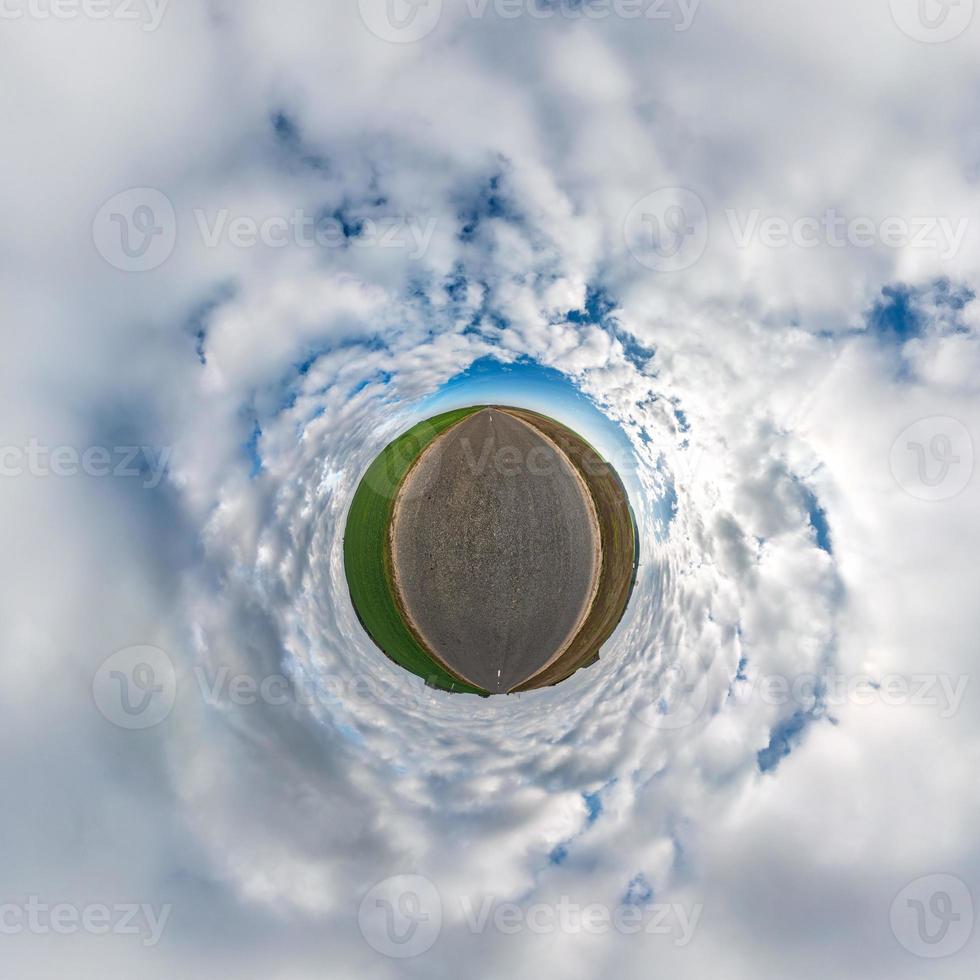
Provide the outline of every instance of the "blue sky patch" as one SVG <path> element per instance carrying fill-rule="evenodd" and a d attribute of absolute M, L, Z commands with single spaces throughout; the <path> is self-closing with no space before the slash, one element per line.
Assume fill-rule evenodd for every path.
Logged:
<path fill-rule="evenodd" d="M 479 190 L 471 201 L 460 210 L 457 215 L 460 225 L 458 236 L 461 241 L 472 241 L 478 232 L 481 224 L 485 219 L 504 219 L 516 222 L 522 221 L 521 215 L 510 207 L 501 189 L 503 173 L 497 173 L 491 177 Z"/>
<path fill-rule="evenodd" d="M 833 555 L 831 534 L 826 512 L 820 504 L 814 492 L 804 485 L 800 484 L 804 499 L 804 505 L 807 509 L 810 523 L 814 530 L 818 547 L 828 554 Z"/>
<path fill-rule="evenodd" d="M 621 905 L 646 906 L 652 902 L 654 894 L 651 886 L 643 873 L 639 872 L 632 878 L 628 884 L 626 892 L 621 900 Z"/>
<path fill-rule="evenodd" d="M 884 287 L 879 298 L 867 314 L 867 327 L 876 336 L 883 340 L 901 345 L 922 335 L 929 326 L 929 306 L 951 313 L 953 317 L 975 299 L 975 292 L 965 285 L 954 285 L 949 279 L 941 278 L 926 286 L 916 287 L 900 283 Z"/>
<path fill-rule="evenodd" d="M 766 749 L 760 751 L 757 757 L 759 769 L 764 773 L 775 770 L 784 758 L 786 758 L 801 741 L 803 733 L 812 717 L 808 713 L 798 709 L 793 715 L 777 724 L 771 731 L 770 742 Z"/>
<path fill-rule="evenodd" d="M 250 463 L 250 477 L 254 478 L 260 473 L 263 467 L 262 459 L 258 448 L 262 433 L 262 429 L 258 421 L 256 420 L 248 440 L 243 445 L 243 449 L 247 458 Z"/>
<path fill-rule="evenodd" d="M 421 407 L 429 414 L 475 404 L 507 404 L 530 409 L 560 420 L 578 432 L 606 458 L 619 462 L 633 458 L 633 445 L 622 428 L 605 415 L 569 376 L 529 358 L 507 362 L 488 356 L 474 361 L 467 369 L 446 381 L 435 394 L 424 400 Z M 620 475 L 630 488 L 631 494 L 637 492 L 629 482 L 629 474 L 623 466 L 616 466 Z"/>
<path fill-rule="evenodd" d="M 593 324 L 605 330 L 622 346 L 626 359 L 639 370 L 645 370 L 656 353 L 655 348 L 643 345 L 633 334 L 625 330 L 613 314 L 618 304 L 603 286 L 589 285 L 585 305 L 582 309 L 568 311 L 564 318 L 569 322 L 582 325 Z"/>

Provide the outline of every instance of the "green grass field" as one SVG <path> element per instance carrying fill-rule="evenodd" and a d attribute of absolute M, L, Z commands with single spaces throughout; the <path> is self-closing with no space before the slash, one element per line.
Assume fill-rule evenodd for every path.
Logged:
<path fill-rule="evenodd" d="M 430 657 L 406 626 L 394 598 L 388 532 L 397 492 L 413 463 L 432 440 L 452 425 L 479 410 L 478 406 L 448 412 L 418 424 L 387 446 L 366 472 L 354 496 L 348 516 L 344 541 L 345 570 L 352 601 L 359 620 L 379 648 L 397 664 L 426 680 L 432 686 L 448 691 L 487 694 L 455 677 Z"/>

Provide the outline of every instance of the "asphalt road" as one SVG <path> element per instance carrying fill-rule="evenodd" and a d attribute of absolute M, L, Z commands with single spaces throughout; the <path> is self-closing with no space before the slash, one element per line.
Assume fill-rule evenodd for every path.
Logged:
<path fill-rule="evenodd" d="M 410 619 L 430 649 L 459 674 L 491 693 L 505 692 L 521 684 L 552 660 L 569 642 L 588 611 L 600 566 L 598 531 L 589 497 L 567 458 L 533 427 L 497 409 L 484 409 L 456 425 L 431 445 L 407 478 L 397 499 L 391 534 L 396 583 Z"/>

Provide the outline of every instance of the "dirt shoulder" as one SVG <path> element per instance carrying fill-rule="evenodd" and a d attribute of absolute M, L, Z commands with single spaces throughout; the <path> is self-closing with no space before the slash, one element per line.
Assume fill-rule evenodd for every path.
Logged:
<path fill-rule="evenodd" d="M 498 409 L 531 424 L 557 444 L 579 472 L 592 497 L 599 525 L 602 544 L 602 563 L 596 596 L 588 615 L 575 637 L 559 658 L 545 667 L 514 690 L 519 691 L 538 689 L 556 684 L 598 659 L 600 648 L 613 633 L 624 615 L 632 592 L 638 558 L 634 523 L 624 485 L 615 470 L 578 436 L 554 420 L 527 410 L 502 407 Z"/>

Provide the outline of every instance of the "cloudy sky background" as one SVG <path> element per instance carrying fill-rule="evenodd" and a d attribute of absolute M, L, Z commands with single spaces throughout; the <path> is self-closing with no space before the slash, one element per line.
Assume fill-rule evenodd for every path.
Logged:
<path fill-rule="evenodd" d="M 976 563 L 980 534 L 972 445 L 980 426 L 978 45 L 980 17 L 940 44 L 908 2 L 663 5 L 664 17 L 517 16 L 458 2 L 419 10 L 414 42 L 385 20 L 385 2 L 171 2 L 158 22 L 145 4 L 136 18 L 4 19 L 0 87 L 6 133 L 0 243 L 3 319 L 0 633 L 4 650 L 0 905 L 143 903 L 172 909 L 159 944 L 128 935 L 0 935 L 0 956 L 10 976 L 241 977 L 584 977 L 968 977 L 980 957 L 967 906 L 935 961 L 916 956 L 905 903 L 896 926 L 892 902 L 923 876 L 952 875 L 975 893 L 980 885 Z M 553 690 L 489 702 L 426 691 L 402 677 L 360 631 L 345 586 L 341 547 L 346 506 L 368 462 L 396 434 L 443 405 L 486 400 L 487 386 L 531 407 L 564 406 L 625 472 L 640 524 L 644 562 L 628 615 L 598 665 Z M 697 917 L 692 936 L 470 928 L 464 910 L 489 898 L 522 906 L 661 904 Z M 110 654 L 143 644 L 164 651 L 176 674 L 173 710 L 152 729 L 125 730 L 94 694 Z M 417 957 L 388 958 L 361 909 L 375 884 L 398 875 L 424 875 L 438 895 L 442 930 Z M 45 447 L 141 447 L 132 476 L 47 475 L 20 464 L 32 440 Z M 288 219 L 297 211 L 333 230 L 329 244 L 234 241 L 233 220 Z M 846 242 L 772 244 L 751 221 L 824 219 L 830 211 L 862 226 Z M 222 678 L 288 676 L 294 695 L 237 705 Z M 114 212 L 140 223 L 139 202 L 153 201 L 154 251 L 126 257 Z M 789 696 L 767 696 L 767 679 L 823 678 Z M 676 252 L 666 247 L 679 214 L 687 237 Z"/>

